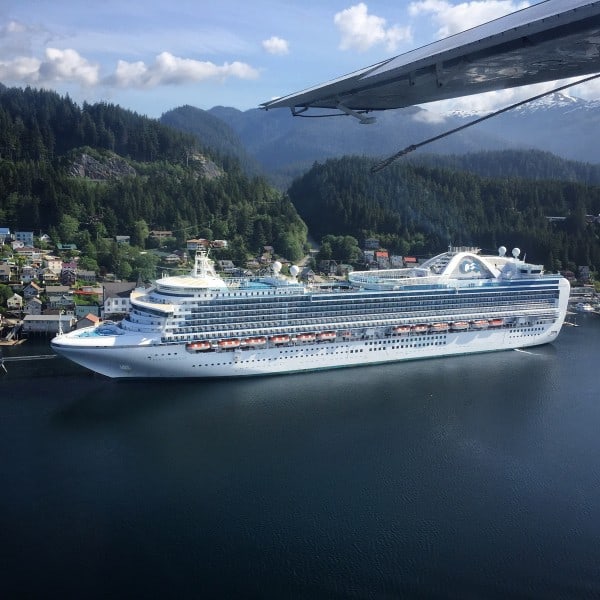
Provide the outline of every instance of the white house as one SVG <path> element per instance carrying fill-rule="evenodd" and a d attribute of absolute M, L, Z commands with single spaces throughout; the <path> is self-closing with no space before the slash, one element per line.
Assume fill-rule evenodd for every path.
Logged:
<path fill-rule="evenodd" d="M 16 293 L 7 299 L 7 306 L 9 310 L 21 310 L 23 307 L 23 297 Z"/>
<path fill-rule="evenodd" d="M 136 283 L 130 282 L 118 282 L 112 283 L 106 282 L 103 286 L 104 290 L 103 317 L 107 318 L 111 315 L 120 314 L 124 314 L 128 312 L 131 306 L 129 298 L 131 293 L 136 286 Z"/>

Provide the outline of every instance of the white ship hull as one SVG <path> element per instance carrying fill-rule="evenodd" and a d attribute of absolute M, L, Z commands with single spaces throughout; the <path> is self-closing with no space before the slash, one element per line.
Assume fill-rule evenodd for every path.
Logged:
<path fill-rule="evenodd" d="M 192 353 L 186 350 L 185 344 L 165 345 L 114 346 L 82 348 L 63 348 L 55 344 L 55 351 L 81 365 L 111 378 L 206 378 L 258 376 L 387 363 L 391 362 L 506 350 L 541 345 L 554 341 L 559 333 L 562 321 L 549 324 L 535 324 L 477 331 L 413 334 L 346 341 L 290 345 L 259 349 L 242 349 Z"/>

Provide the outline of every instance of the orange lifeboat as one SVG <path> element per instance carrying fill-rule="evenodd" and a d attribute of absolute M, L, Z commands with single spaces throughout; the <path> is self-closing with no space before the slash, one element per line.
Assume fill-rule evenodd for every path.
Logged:
<path fill-rule="evenodd" d="M 257 336 L 259 337 L 251 337 L 244 340 L 243 344 L 247 346 L 261 346 L 265 345 L 267 340 L 266 338 L 262 336 Z"/>
<path fill-rule="evenodd" d="M 271 342 L 275 344 L 279 344 L 288 343 L 290 340 L 290 336 L 286 334 L 279 334 L 281 335 L 276 335 L 272 336 L 269 338 Z"/>
<path fill-rule="evenodd" d="M 206 351 L 211 349 L 211 345 L 209 341 L 193 341 L 195 342 L 190 342 L 186 344 L 186 349 L 189 351 Z"/>
<path fill-rule="evenodd" d="M 426 324 L 416 324 L 418 325 L 413 325 L 410 330 L 414 333 L 424 333 L 428 331 L 428 325 Z"/>
<path fill-rule="evenodd" d="M 218 345 L 221 348 L 227 349 L 228 348 L 236 348 L 240 346 L 240 340 L 236 338 L 228 338 L 230 339 L 225 339 L 219 340 Z"/>
<path fill-rule="evenodd" d="M 407 325 L 399 325 L 401 326 L 396 326 L 392 328 L 392 332 L 396 334 L 405 334 L 409 332 L 411 328 Z"/>
<path fill-rule="evenodd" d="M 504 320 L 500 318 L 495 318 L 497 319 L 492 319 L 489 321 L 489 325 L 492 327 L 500 327 L 504 324 Z"/>
<path fill-rule="evenodd" d="M 453 322 L 450 326 L 453 331 L 463 331 L 468 329 L 469 327 L 469 323 L 465 321 L 458 321 L 457 322 Z"/>
<path fill-rule="evenodd" d="M 476 329 L 485 329 L 487 328 L 489 324 L 487 320 L 476 320 L 472 322 L 472 326 Z"/>
<path fill-rule="evenodd" d="M 333 331 L 325 331 L 318 334 L 317 335 L 317 339 L 325 341 L 330 341 L 335 339 L 337 334 Z"/>
<path fill-rule="evenodd" d="M 433 331 L 438 331 L 436 332 L 442 331 L 446 331 L 450 328 L 448 323 L 434 323 L 430 326 Z"/>
<path fill-rule="evenodd" d="M 296 340 L 301 342 L 305 342 L 314 341 L 316 337 L 317 336 L 313 333 L 302 333 L 297 335 Z"/>

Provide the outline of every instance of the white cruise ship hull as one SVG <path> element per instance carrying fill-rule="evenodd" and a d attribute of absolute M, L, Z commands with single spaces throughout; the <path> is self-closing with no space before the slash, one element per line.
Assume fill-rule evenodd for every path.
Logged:
<path fill-rule="evenodd" d="M 89 348 L 61 346 L 60 339 L 55 339 L 53 346 L 58 353 L 89 369 L 111 378 L 206 378 L 259 376 L 378 364 L 393 362 L 515 349 L 545 344 L 554 341 L 560 332 L 562 321 L 544 324 L 527 324 L 473 331 L 395 335 L 348 341 L 302 343 L 258 349 L 249 348 L 192 353 L 186 350 L 185 344 L 149 345 L 147 339 L 140 345 L 125 345 L 126 340 L 119 338 L 119 345 L 94 346 Z"/>

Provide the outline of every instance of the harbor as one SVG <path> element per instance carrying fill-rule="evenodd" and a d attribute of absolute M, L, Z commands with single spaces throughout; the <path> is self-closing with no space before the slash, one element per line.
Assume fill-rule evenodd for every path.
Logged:
<path fill-rule="evenodd" d="M 10 544 L 2 585 L 6 597 L 42 597 L 50 590 L 64 598 L 150 597 L 371 598 L 594 598 L 600 596 L 600 507 L 598 435 L 597 358 L 600 347 L 600 319 L 579 312 L 572 317 L 580 326 L 564 328 L 555 343 L 521 352 L 511 351 L 238 381 L 167 381 L 112 383 L 62 359 L 10 363 L 0 383 L 5 389 L 0 407 L 0 453 L 11 458 L 2 462 L 3 492 L 0 496 L 0 526 Z M 6 350 L 12 356 L 46 354 L 47 340 L 40 337 Z"/>

